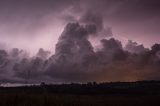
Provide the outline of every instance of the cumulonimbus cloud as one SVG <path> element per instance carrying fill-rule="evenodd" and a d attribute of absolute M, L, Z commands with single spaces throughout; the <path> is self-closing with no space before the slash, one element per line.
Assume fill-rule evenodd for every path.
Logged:
<path fill-rule="evenodd" d="M 68 23 L 64 29 L 56 45 L 55 53 L 50 57 L 50 52 L 40 49 L 36 56 L 30 57 L 22 50 L 16 49 L 16 48 L 9 52 L 2 50 L 0 52 L 0 73 L 1 79 L 0 77 L 1 82 L 23 82 L 27 81 L 31 83 L 35 82 L 46 81 L 50 82 L 54 81 L 73 82 L 98 81 L 130 81 L 150 79 L 160 79 L 159 73 L 160 67 L 159 68 L 160 62 L 160 44 L 156 44 L 152 46 L 151 50 L 142 48 L 143 46 L 134 43 L 130 41 L 129 42 L 126 47 L 129 46 L 134 46 L 130 48 L 131 50 L 124 49 L 121 44 L 121 42 L 113 38 L 109 39 L 101 39 L 101 47 L 98 51 L 94 51 L 93 47 L 88 39 L 93 34 L 97 32 L 92 31 L 92 24 L 88 24 L 72 23 Z M 94 25 L 95 30 L 98 26 Z"/>
<path fill-rule="evenodd" d="M 104 1 L 99 3 L 103 6 L 100 9 L 93 11 L 95 7 L 92 5 L 87 4 L 87 6 L 74 11 L 79 11 L 78 14 L 74 13 L 68 15 L 68 11 L 65 11 L 63 19 L 67 24 L 61 34 L 55 47 L 55 54 L 51 54 L 50 52 L 45 50 L 41 48 L 35 56 L 30 57 L 26 51 L 15 48 L 9 51 L 4 50 L 0 50 L 0 83 L 15 82 L 24 83 L 26 82 L 31 83 L 44 81 L 47 82 L 75 82 L 98 81 L 100 82 L 105 81 L 132 81 L 141 80 L 160 79 L 160 66 L 160 44 L 153 45 L 151 49 L 145 48 L 144 46 L 132 41 L 128 41 L 127 45 L 124 48 L 119 40 L 112 38 L 106 38 L 113 36 L 111 28 L 106 28 L 103 21 L 104 21 L 102 16 L 106 16 L 115 12 L 113 8 L 105 13 L 101 10 L 106 10 L 106 5 L 109 3 Z M 98 40 L 100 43 L 99 48 L 95 51 L 91 41 L 89 39 L 91 38 L 99 39 Z M 97 3 L 95 0 L 93 3 L 95 6 Z M 122 2 L 122 7 L 123 4 L 128 2 Z M 76 8 L 73 6 L 72 11 Z M 108 2 L 112 4 L 112 1 Z M 127 12 L 127 16 L 128 14 L 131 12 Z M 81 6 L 83 3 L 81 1 Z M 118 4 L 113 2 L 113 4 Z M 124 17 L 122 16 L 117 18 Z"/>

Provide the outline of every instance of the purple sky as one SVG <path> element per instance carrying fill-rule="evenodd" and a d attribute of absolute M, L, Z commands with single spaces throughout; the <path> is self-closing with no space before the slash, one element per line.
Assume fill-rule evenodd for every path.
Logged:
<path fill-rule="evenodd" d="M 43 48 L 54 52 L 55 45 L 64 27 L 68 22 L 73 21 L 75 17 L 77 18 L 83 13 L 87 11 L 91 11 L 102 15 L 104 22 L 104 26 L 111 27 L 113 32 L 113 36 L 125 42 L 129 39 L 145 45 L 143 46 L 149 47 L 155 43 L 160 43 L 160 1 L 158 0 L 99 0 L 1 0 L 0 3 L 0 48 L 11 48 L 16 47 L 29 50 L 29 52 L 33 53 L 37 52 L 38 49 L 42 47 Z"/>
<path fill-rule="evenodd" d="M 74 82 L 103 81 L 126 81 L 149 80 L 159 80 L 160 78 L 160 27 L 160 0 L 0 0 L 0 75 L 0 82 L 15 82 L 24 83 L 28 80 L 30 83 L 43 81 L 50 82 Z M 31 55 L 27 55 L 29 51 Z"/>

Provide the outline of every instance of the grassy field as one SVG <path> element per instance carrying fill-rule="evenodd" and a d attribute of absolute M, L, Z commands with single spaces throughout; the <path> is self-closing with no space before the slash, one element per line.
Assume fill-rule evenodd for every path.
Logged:
<path fill-rule="evenodd" d="M 160 96 L 152 95 L 131 96 L 109 95 L 80 95 L 58 94 L 16 94 L 12 93 L 14 94 L 1 94 L 0 97 L 0 106 L 160 106 Z"/>
<path fill-rule="evenodd" d="M 138 82 L 134 83 L 117 83 L 95 84 L 72 84 L 52 85 L 34 86 L 24 87 L 10 87 L 6 88 L 4 87 L 0 87 L 0 106 L 160 106 L 160 82 Z"/>

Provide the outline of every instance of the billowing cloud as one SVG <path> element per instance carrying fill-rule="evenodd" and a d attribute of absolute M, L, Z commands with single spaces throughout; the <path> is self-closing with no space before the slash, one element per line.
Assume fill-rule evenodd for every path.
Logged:
<path fill-rule="evenodd" d="M 68 23 L 64 29 L 64 30 L 60 36 L 56 45 L 55 53 L 50 57 L 50 52 L 40 48 L 36 56 L 30 57 L 25 51 L 15 48 L 10 51 L 0 50 L 0 70 L 1 82 L 17 82 L 24 83 L 26 82 L 31 83 L 43 81 L 50 82 L 75 82 L 98 81 L 131 81 L 151 79 L 160 79 L 159 75 L 160 55 L 159 56 L 160 50 L 160 44 L 156 44 L 152 46 L 151 50 L 144 48 L 143 46 L 131 41 L 128 42 L 127 46 L 123 49 L 121 42 L 113 38 L 107 39 L 101 39 L 100 44 L 100 48 L 96 51 L 94 51 L 94 48 L 89 40 L 89 36 L 93 36 L 94 32 L 96 31 L 92 31 L 92 26 L 90 30 L 91 23 L 84 24 L 78 23 Z M 97 28 L 96 24 L 94 27 Z"/>
<path fill-rule="evenodd" d="M 126 50 L 132 53 L 140 53 L 148 51 L 150 49 L 145 48 L 142 44 L 140 45 L 137 44 L 139 43 L 134 42 L 130 40 L 129 40 L 126 45 L 125 48 Z"/>
<path fill-rule="evenodd" d="M 159 1 L 157 0 L 149 1 L 151 0 L 137 0 L 133 1 L 125 0 L 77 0 L 79 1 L 71 0 L 67 1 L 63 0 L 48 0 L 47 2 L 43 0 L 36 1 L 30 0 L 13 1 L 8 0 L 4 1 L 0 1 L 0 34 L 2 45 L 0 42 L 0 83 L 10 82 L 31 83 L 44 81 L 47 82 L 75 82 L 98 81 L 129 81 L 153 79 L 160 79 L 159 67 L 160 63 L 160 44 L 155 44 L 149 49 L 145 47 L 154 43 L 159 42 L 159 11 Z M 130 39 L 134 39 L 128 41 L 127 45 L 123 48 L 122 43 L 116 37 Z M 34 56 L 30 56 L 26 48 L 32 48 L 29 52 L 38 51 Z M 134 41 L 141 41 L 145 45 L 140 45 Z M 14 49 L 5 49 L 9 47 Z"/>

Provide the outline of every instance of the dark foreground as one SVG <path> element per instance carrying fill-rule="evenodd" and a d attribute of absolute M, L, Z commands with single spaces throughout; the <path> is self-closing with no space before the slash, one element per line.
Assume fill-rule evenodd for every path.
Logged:
<path fill-rule="evenodd" d="M 160 106 L 160 82 L 156 81 L 142 81 L 144 82 L 124 83 L 108 83 L 98 84 L 94 83 L 82 84 L 72 84 L 52 85 L 48 85 L 42 84 L 41 86 L 19 87 L 11 87 L 7 88 L 1 87 L 0 90 L 0 106 Z"/>

